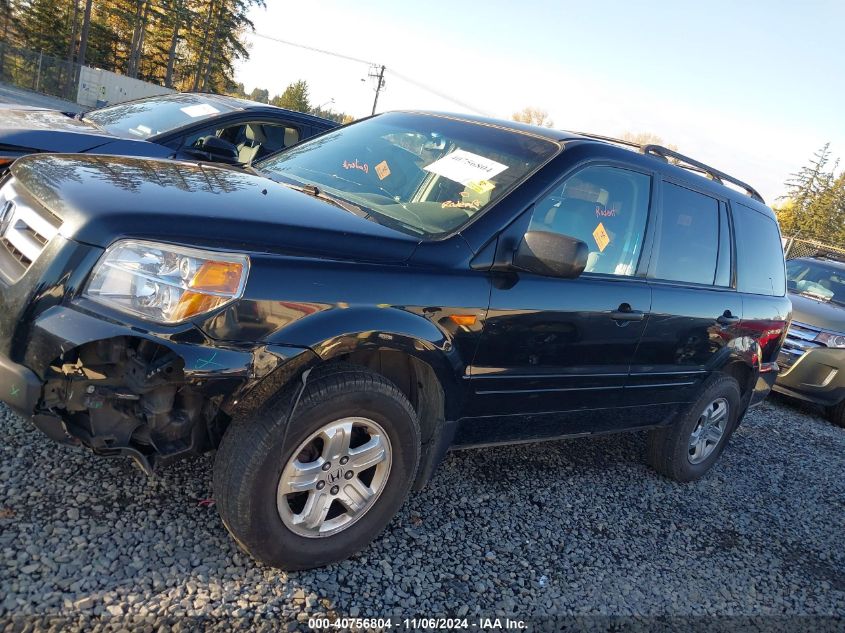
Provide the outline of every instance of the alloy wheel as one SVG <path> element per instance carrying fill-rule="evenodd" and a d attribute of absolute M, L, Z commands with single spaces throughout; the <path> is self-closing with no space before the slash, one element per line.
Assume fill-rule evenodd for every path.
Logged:
<path fill-rule="evenodd" d="M 690 435 L 688 447 L 688 458 L 691 464 L 699 464 L 709 457 L 720 443 L 726 431 L 729 418 L 729 402 L 724 398 L 717 398 L 708 404 L 700 416 L 695 427 Z"/>
<path fill-rule="evenodd" d="M 346 529 L 372 508 L 385 486 L 389 475 L 392 459 L 390 440 L 383 428 L 373 420 L 361 417 L 348 417 L 327 424 L 308 437 L 294 452 L 282 471 L 277 490 L 277 508 L 282 521 L 293 532 L 301 536 L 312 538 L 327 537 Z"/>

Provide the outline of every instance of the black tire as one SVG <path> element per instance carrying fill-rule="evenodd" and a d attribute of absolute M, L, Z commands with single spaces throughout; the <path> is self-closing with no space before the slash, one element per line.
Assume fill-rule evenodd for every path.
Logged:
<path fill-rule="evenodd" d="M 828 420 L 837 426 L 845 428 L 845 400 L 833 406 L 827 407 L 825 410 Z"/>
<path fill-rule="evenodd" d="M 741 403 L 740 389 L 736 380 L 728 376 L 717 376 L 709 379 L 695 403 L 679 416 L 671 426 L 654 430 L 649 433 L 647 459 L 650 466 L 665 477 L 682 482 L 688 482 L 698 479 L 708 472 L 718 459 L 736 427 Z M 698 463 L 691 463 L 690 458 L 690 439 L 706 407 L 720 398 L 724 398 L 728 406 L 726 427 L 721 438 L 706 458 Z"/>
<path fill-rule="evenodd" d="M 415 414 L 405 395 L 389 380 L 360 366 L 339 363 L 313 369 L 286 433 L 285 422 L 295 389 L 289 388 L 270 400 L 255 419 L 230 426 L 223 437 L 214 465 L 214 492 L 219 513 L 226 527 L 242 549 L 259 562 L 286 570 L 310 569 L 343 560 L 367 546 L 386 526 L 405 501 L 414 480 L 420 457 L 419 425 Z M 284 467 L 293 456 L 293 451 L 316 431 L 332 421 L 349 416 L 364 416 L 379 423 L 389 438 L 393 450 L 390 471 L 381 493 L 370 508 L 357 521 L 338 533 L 319 538 L 298 535 L 288 528 L 281 518 L 276 503 L 277 487 Z"/>

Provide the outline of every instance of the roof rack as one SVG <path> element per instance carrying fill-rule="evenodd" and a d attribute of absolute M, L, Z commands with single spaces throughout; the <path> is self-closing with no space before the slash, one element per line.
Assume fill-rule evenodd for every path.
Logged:
<path fill-rule="evenodd" d="M 663 146 L 655 144 L 642 145 L 635 142 L 589 133 L 574 132 L 577 134 L 592 139 L 616 144 L 633 148 L 646 155 L 654 156 L 668 162 L 670 158 L 677 161 L 676 165 L 687 170 L 702 174 L 721 184 L 728 182 L 740 188 L 753 199 L 765 204 L 761 195 L 752 187 L 746 183 L 710 166 Z"/>
<path fill-rule="evenodd" d="M 683 168 L 688 165 L 696 168 L 702 171 L 708 176 L 723 185 L 725 180 L 744 190 L 751 198 L 765 204 L 761 195 L 752 187 L 744 182 L 694 159 L 688 157 L 678 152 L 662 146 L 653 144 L 642 146 L 641 153 L 649 155 L 654 155 L 666 161 L 671 157 L 679 161 L 678 166 Z"/>

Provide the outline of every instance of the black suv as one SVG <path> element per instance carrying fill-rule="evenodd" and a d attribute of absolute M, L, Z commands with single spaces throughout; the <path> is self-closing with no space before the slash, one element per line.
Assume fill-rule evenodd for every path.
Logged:
<path fill-rule="evenodd" d="M 185 455 L 217 448 L 213 488 L 222 519 L 240 545 L 259 561 L 293 570 L 337 561 L 364 547 L 387 524 L 412 489 L 424 486 L 447 449 L 649 429 L 649 462 L 658 472 L 682 482 L 697 479 L 711 468 L 748 407 L 764 399 L 777 375 L 776 359 L 790 316 L 779 230 L 772 213 L 752 188 L 716 170 L 659 146 L 625 148 L 604 139 L 501 121 L 431 113 L 394 112 L 333 130 L 258 164 L 254 174 L 223 166 L 123 157 L 43 155 L 16 161 L 0 189 L 0 386 L 3 399 L 56 441 L 86 446 L 99 455 L 130 455 L 145 471 Z"/>

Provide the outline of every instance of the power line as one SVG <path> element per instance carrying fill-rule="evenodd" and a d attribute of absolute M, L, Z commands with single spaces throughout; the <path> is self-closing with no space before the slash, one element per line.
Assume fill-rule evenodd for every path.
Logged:
<path fill-rule="evenodd" d="M 257 37 L 271 41 L 311 51 L 324 54 L 354 62 L 368 65 L 370 66 L 377 65 L 376 63 L 340 53 L 310 46 L 295 42 L 285 40 L 256 32 L 251 33 Z"/>
<path fill-rule="evenodd" d="M 478 114 L 490 116 L 489 112 L 483 110 L 448 95 L 434 88 L 392 69 L 384 67 L 377 63 L 352 56 L 291 41 L 256 32 L 252 32 L 254 36 L 270 41 L 350 61 L 377 67 L 382 66 L 382 78 L 378 86 L 383 87 L 383 75 L 385 71 L 391 73 L 398 78 L 438 97 L 467 109 Z"/>
<path fill-rule="evenodd" d="M 489 112 L 483 110 L 443 93 L 432 87 L 411 78 L 395 70 L 388 68 L 387 71 L 398 78 L 445 100 L 449 101 L 474 112 L 486 116 L 491 116 Z"/>

